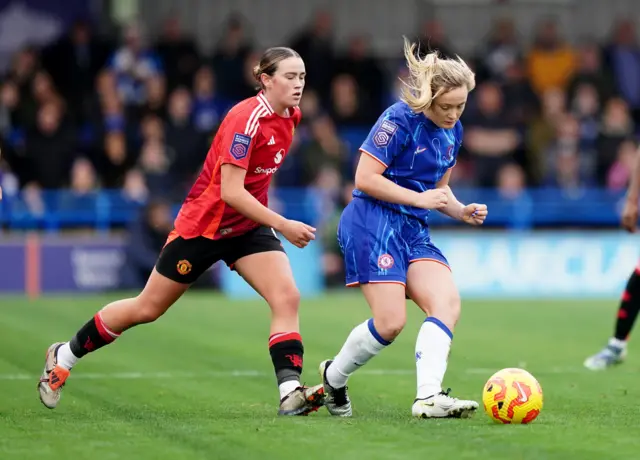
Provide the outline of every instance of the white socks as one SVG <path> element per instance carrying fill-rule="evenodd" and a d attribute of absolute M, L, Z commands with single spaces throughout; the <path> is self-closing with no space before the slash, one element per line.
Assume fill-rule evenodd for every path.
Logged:
<path fill-rule="evenodd" d="M 70 371 L 77 362 L 80 359 L 74 355 L 71 350 L 69 342 L 67 342 L 59 347 L 57 351 L 57 364 L 66 369 Z"/>
<path fill-rule="evenodd" d="M 327 382 L 334 388 L 341 388 L 345 386 L 348 378 L 352 373 L 365 364 L 387 346 L 391 343 L 380 336 L 375 328 L 373 319 L 372 318 L 355 327 L 349 335 L 342 348 L 326 372 Z"/>
<path fill-rule="evenodd" d="M 442 392 L 442 381 L 447 368 L 447 363 L 453 335 L 449 328 L 436 318 L 430 316 L 424 322 L 418 334 L 415 351 L 417 374 L 417 398 L 422 399 Z"/>
<path fill-rule="evenodd" d="M 280 394 L 280 399 L 284 398 L 287 395 L 293 391 L 297 388 L 301 386 L 300 382 L 297 380 L 290 380 L 292 381 L 287 381 L 282 383 L 278 386 Z"/>
<path fill-rule="evenodd" d="M 442 383 L 446 369 L 453 335 L 449 328 L 436 318 L 430 316 L 424 322 L 418 334 L 415 351 L 417 375 L 417 398 L 421 399 L 440 393 L 442 389 Z M 345 386 L 350 375 L 385 348 L 390 342 L 382 338 L 374 327 L 373 319 L 369 319 L 353 329 L 343 346 L 331 365 L 327 369 L 327 381 L 333 388 L 341 388 Z"/>

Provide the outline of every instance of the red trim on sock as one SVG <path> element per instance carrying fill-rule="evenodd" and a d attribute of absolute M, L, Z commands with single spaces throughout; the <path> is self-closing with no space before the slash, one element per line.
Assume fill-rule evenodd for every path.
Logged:
<path fill-rule="evenodd" d="M 98 331 L 101 337 L 106 343 L 110 343 L 114 341 L 120 334 L 115 333 L 109 330 L 103 321 L 98 312 L 94 317 L 95 324 Z"/>
<path fill-rule="evenodd" d="M 295 332 L 279 333 L 272 334 L 269 338 L 269 347 L 270 347 L 278 343 L 283 342 L 289 340 L 296 340 L 302 342 L 301 334 Z"/>

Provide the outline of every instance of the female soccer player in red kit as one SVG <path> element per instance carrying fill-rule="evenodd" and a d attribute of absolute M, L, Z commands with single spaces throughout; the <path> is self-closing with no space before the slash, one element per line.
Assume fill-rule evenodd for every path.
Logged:
<path fill-rule="evenodd" d="M 170 235 L 144 289 L 137 297 L 114 302 L 106 306 L 81 328 L 69 342 L 52 344 L 48 349 L 44 370 L 38 387 L 41 401 L 47 408 L 55 408 L 59 401 L 62 387 L 79 358 L 112 342 L 124 331 L 136 325 L 154 321 L 167 311 L 199 276 L 217 261 L 222 260 L 239 273 L 269 304 L 272 314 L 269 348 L 280 391 L 280 415 L 305 415 L 323 405 L 324 396 L 322 384 L 309 388 L 300 385 L 303 359 L 303 346 L 299 330 L 299 295 L 286 254 L 276 234 L 275 229 L 296 247 L 303 248 L 314 238 L 315 229 L 303 223 L 286 219 L 267 207 L 268 190 L 272 176 L 284 160 L 292 141 L 294 130 L 302 118 L 298 106 L 305 83 L 305 66 L 298 53 L 288 48 L 278 47 L 266 50 L 254 72 L 261 89 L 257 96 L 244 100 L 231 109 L 218 130 L 199 176 L 183 204 Z"/>

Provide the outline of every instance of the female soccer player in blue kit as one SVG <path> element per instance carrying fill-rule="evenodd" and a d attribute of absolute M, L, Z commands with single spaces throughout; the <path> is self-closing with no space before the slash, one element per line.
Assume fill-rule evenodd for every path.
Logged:
<path fill-rule="evenodd" d="M 388 108 L 380 117 L 360 149 L 362 153 L 355 176 L 354 200 L 343 211 L 338 230 L 338 239 L 344 255 L 347 286 L 360 286 L 374 316 L 354 328 L 336 357 L 322 362 L 320 368 L 326 395 L 325 404 L 332 415 L 351 416 L 352 410 L 346 387 L 348 377 L 394 341 L 405 325 L 407 294 L 428 316 L 418 334 L 415 352 L 417 367 L 417 394 L 411 413 L 417 417 L 469 417 L 478 407 L 478 402 L 455 399 L 442 389 L 454 327 L 460 315 L 460 298 L 445 256 L 431 241 L 428 225 L 431 208 L 472 225 L 482 225 L 487 215 L 487 206 L 480 204 L 462 205 L 447 186 L 462 140 L 462 126 L 459 119 L 465 107 L 468 94 L 475 86 L 474 74 L 463 60 L 440 60 L 436 51 L 421 59 L 414 54 L 416 48 L 405 39 L 404 53 L 411 76 L 404 86 L 402 100 Z"/>

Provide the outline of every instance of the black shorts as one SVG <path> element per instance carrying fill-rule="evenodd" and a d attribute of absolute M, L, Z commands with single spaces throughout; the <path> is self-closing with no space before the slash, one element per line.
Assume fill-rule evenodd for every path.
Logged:
<path fill-rule="evenodd" d="M 271 251 L 277 251 L 284 252 L 284 248 L 273 230 L 268 227 L 260 226 L 240 236 L 218 240 L 214 240 L 200 236 L 186 240 L 180 236 L 169 240 L 161 252 L 156 265 L 156 270 L 164 276 L 179 283 L 190 284 L 194 282 L 215 263 L 222 259 L 230 268 L 240 258 L 253 254 Z"/>

